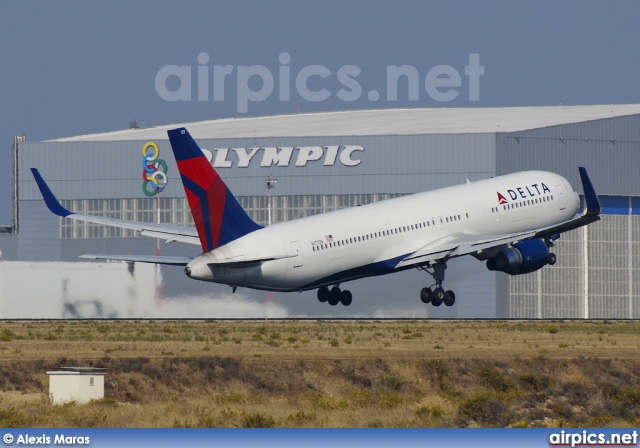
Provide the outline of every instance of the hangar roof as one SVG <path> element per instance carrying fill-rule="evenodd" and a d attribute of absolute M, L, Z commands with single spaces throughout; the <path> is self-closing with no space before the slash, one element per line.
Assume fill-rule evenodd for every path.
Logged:
<path fill-rule="evenodd" d="M 453 134 L 478 133 L 513 132 L 544 127 L 629 115 L 640 114 L 640 104 L 623 105 L 550 106 L 538 107 L 462 108 L 428 108 L 360 110 L 253 117 L 231 118 L 167 125 L 137 129 L 131 129 L 50 140 L 58 142 L 105 141 L 167 139 L 166 130 L 185 126 L 195 139 L 216 138 L 326 136 Z"/>

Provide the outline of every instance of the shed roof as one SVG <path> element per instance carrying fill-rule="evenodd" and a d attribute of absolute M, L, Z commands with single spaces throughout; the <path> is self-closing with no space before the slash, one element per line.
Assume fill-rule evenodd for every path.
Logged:
<path fill-rule="evenodd" d="M 106 375 L 106 368 L 86 367 L 61 367 L 60 370 L 54 370 L 45 372 L 49 375 Z"/>

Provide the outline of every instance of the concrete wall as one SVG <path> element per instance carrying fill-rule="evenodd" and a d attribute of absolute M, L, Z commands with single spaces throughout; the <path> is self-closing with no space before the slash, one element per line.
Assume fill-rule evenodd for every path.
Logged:
<path fill-rule="evenodd" d="M 62 404 L 73 401 L 80 403 L 86 403 L 94 399 L 100 399 L 104 398 L 104 373 L 96 372 L 51 371 L 46 373 L 49 375 L 49 396 L 52 404 Z"/>

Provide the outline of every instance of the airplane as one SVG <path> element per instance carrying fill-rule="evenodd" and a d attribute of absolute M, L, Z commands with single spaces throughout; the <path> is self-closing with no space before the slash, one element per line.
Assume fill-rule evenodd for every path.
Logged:
<path fill-rule="evenodd" d="M 76 213 L 63 208 L 36 168 L 31 169 L 44 200 L 51 212 L 66 218 L 136 230 L 140 235 L 202 246 L 202 253 L 194 257 L 88 254 L 80 257 L 183 266 L 185 274 L 192 279 L 230 285 L 235 293 L 237 287 L 286 292 L 316 289 L 319 302 L 349 306 L 353 298 L 351 292 L 340 287 L 344 282 L 416 268 L 429 274 L 433 283 L 421 289 L 419 296 L 423 303 L 451 306 L 455 304 L 455 293 L 443 287 L 447 262 L 454 258 L 468 255 L 485 262 L 487 269 L 513 275 L 523 275 L 556 263 L 556 255 L 550 250 L 562 233 L 600 220 L 601 204 L 584 167 L 579 168 L 585 200 L 584 211 L 579 216 L 580 197 L 565 178 L 547 171 L 525 171 L 386 200 L 356 207 L 338 210 L 264 227 L 253 221 L 241 206 L 185 128 L 167 131 L 196 227 L 190 227 L 122 220 Z"/>

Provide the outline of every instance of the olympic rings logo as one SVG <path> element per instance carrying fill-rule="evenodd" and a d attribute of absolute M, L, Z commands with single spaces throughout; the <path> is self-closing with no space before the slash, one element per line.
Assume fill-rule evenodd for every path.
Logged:
<path fill-rule="evenodd" d="M 143 167 L 143 174 L 142 172 L 143 182 L 142 189 L 145 194 L 150 197 L 163 191 L 168 182 L 167 174 L 167 165 L 165 161 L 159 158 L 159 146 L 154 142 L 147 142 L 143 147 L 142 151 L 143 157 L 142 161 Z"/>

